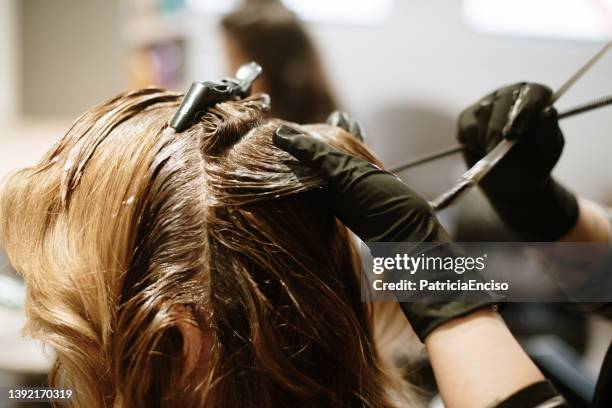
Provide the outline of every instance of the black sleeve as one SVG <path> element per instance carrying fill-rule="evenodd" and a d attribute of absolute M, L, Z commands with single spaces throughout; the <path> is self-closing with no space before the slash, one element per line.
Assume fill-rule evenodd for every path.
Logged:
<path fill-rule="evenodd" d="M 543 381 L 527 386 L 493 407 L 498 408 L 538 408 L 542 407 L 551 408 L 569 408 L 565 400 L 556 390 L 550 382 L 546 381 Z"/>

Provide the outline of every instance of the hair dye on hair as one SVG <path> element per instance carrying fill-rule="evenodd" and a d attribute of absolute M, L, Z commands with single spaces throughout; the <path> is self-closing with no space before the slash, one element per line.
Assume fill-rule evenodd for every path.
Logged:
<path fill-rule="evenodd" d="M 395 304 L 366 305 L 360 299 L 358 259 L 347 230 L 322 203 L 320 179 L 272 144 L 272 135 L 280 121 L 264 119 L 261 95 L 220 104 L 202 114 L 191 128 L 181 133 L 171 132 L 167 126 L 182 96 L 156 88 L 123 93 L 83 113 L 58 143 L 34 166 L 14 173 L 5 181 L 0 194 L 0 240 L 14 266 L 23 276 L 27 286 L 27 333 L 56 349 L 58 359 L 50 376 L 50 386 L 74 388 L 74 406 L 99 407 L 253 406 L 380 407 L 404 406 L 415 401 L 413 390 L 402 383 L 379 350 L 378 328 L 391 333 L 390 325 L 405 333 L 405 323 Z M 305 130 L 337 147 L 375 162 L 366 148 L 344 131 L 324 125 L 303 126 Z M 201 335 L 198 358 L 188 370 L 183 350 L 186 344 L 180 329 L 191 328 Z"/>

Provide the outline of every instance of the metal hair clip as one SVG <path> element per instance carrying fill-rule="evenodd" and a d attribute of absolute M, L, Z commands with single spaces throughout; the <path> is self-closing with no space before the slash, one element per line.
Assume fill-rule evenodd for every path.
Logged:
<path fill-rule="evenodd" d="M 254 62 L 243 65 L 239 68 L 234 78 L 226 78 L 220 81 L 193 82 L 183 99 L 176 113 L 170 123 L 170 127 L 177 132 L 181 132 L 187 129 L 191 125 L 198 113 L 202 112 L 220 102 L 245 98 L 250 95 L 253 82 L 258 78 L 262 70 L 261 66 Z"/>

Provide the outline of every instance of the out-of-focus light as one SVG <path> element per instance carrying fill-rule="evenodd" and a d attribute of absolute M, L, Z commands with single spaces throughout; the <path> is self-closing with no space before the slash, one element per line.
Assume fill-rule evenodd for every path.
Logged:
<path fill-rule="evenodd" d="M 186 6 L 191 10 L 208 14 L 224 14 L 232 11 L 244 3 L 244 0 L 186 0 Z"/>
<path fill-rule="evenodd" d="M 519 36 L 602 41 L 612 38 L 612 0 L 463 0 L 463 18 L 467 25 L 475 31 L 483 33 Z"/>
<path fill-rule="evenodd" d="M 0 307 L 6 307 L 18 309 L 23 307 L 25 299 L 25 288 L 22 282 L 8 276 L 4 276 L 0 275 Z"/>
<path fill-rule="evenodd" d="M 392 14 L 395 0 L 282 0 L 285 5 L 296 13 L 302 19 L 306 21 L 345 24 L 364 25 L 373 26 L 383 24 Z M 186 0 L 186 5 L 192 10 L 209 14 L 223 14 L 231 11 L 243 4 L 245 0 Z"/>

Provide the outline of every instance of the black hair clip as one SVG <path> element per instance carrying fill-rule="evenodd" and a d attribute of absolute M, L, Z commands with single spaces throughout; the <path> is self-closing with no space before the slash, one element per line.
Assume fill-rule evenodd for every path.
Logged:
<path fill-rule="evenodd" d="M 197 115 L 202 112 L 218 103 L 230 100 L 242 99 L 250 95 L 253 82 L 257 79 L 262 70 L 261 66 L 254 62 L 240 66 L 234 78 L 226 78 L 221 81 L 193 82 L 169 125 L 177 132 L 181 132 L 189 128 Z"/>

